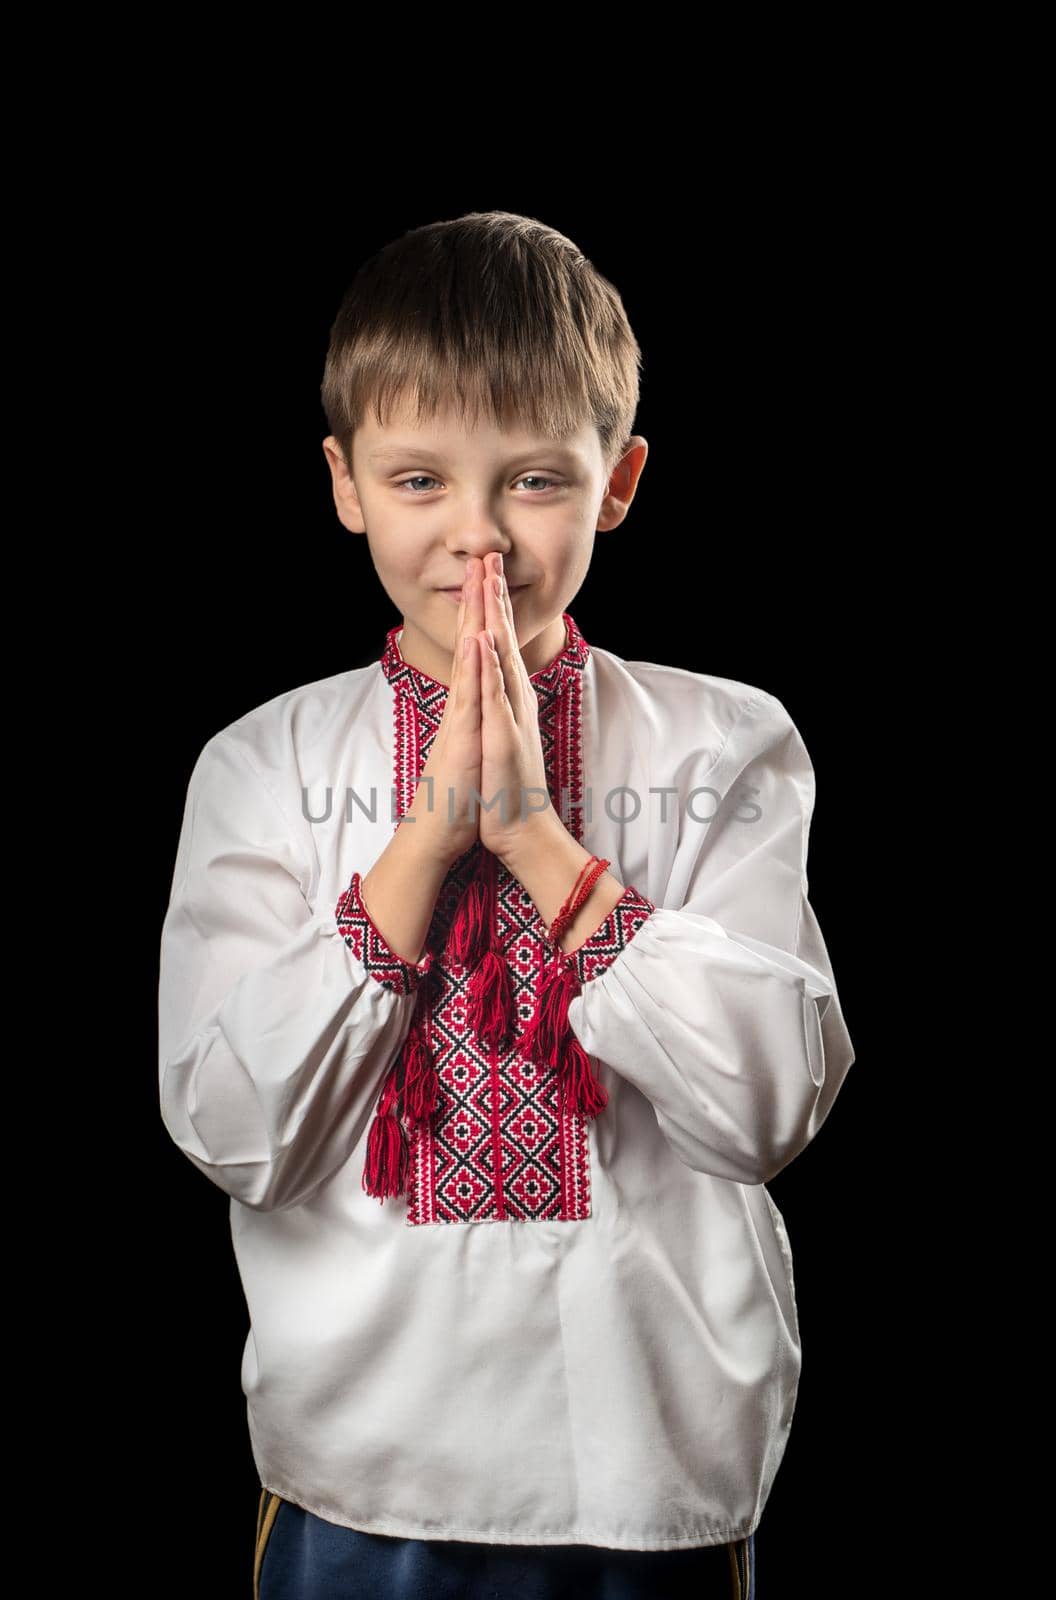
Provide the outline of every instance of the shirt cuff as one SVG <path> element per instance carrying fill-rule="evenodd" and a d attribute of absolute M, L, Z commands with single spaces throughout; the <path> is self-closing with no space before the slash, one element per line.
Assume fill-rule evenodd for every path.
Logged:
<path fill-rule="evenodd" d="M 429 971 L 433 961 L 433 951 L 427 948 L 420 962 L 414 965 L 393 951 L 367 912 L 360 892 L 361 874 L 355 871 L 348 887 L 339 898 L 335 913 L 338 928 L 345 943 L 370 974 L 385 987 L 399 993 L 413 993 Z"/>
<path fill-rule="evenodd" d="M 615 960 L 656 908 L 655 904 L 633 886 L 629 885 L 604 920 L 582 945 L 565 954 L 582 986 L 608 968 Z"/>

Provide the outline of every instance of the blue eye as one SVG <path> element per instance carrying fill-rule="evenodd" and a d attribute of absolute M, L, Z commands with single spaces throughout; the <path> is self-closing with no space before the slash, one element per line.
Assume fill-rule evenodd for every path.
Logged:
<path fill-rule="evenodd" d="M 410 479 L 401 481 L 396 487 L 403 488 L 408 487 L 411 483 L 420 482 L 430 482 L 434 483 L 438 481 L 430 478 L 426 475 L 419 475 Z"/>
<path fill-rule="evenodd" d="M 423 482 L 434 484 L 440 481 L 428 475 L 417 475 L 405 480 L 401 480 L 395 487 L 400 488 L 409 488 L 410 484 Z M 518 482 L 532 481 L 543 484 L 548 487 L 560 487 L 559 481 L 538 475 L 529 474 L 522 477 Z M 420 492 L 416 490 L 411 490 L 412 497 Z M 430 491 L 421 491 L 425 493 Z"/>

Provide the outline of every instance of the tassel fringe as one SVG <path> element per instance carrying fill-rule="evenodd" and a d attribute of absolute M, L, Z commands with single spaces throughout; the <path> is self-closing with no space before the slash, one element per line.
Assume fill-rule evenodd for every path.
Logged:
<path fill-rule="evenodd" d="M 589 1057 L 578 1039 L 569 1030 L 562 1066 L 561 1082 L 562 1098 L 562 1111 L 578 1113 L 592 1120 L 608 1105 L 608 1093 L 593 1073 Z"/>
<path fill-rule="evenodd" d="M 490 949 L 485 952 L 468 985 L 468 1018 L 471 1026 L 489 1048 L 502 1048 L 508 1037 L 514 1014 L 514 997 L 507 964 L 500 954 Z"/>
<path fill-rule="evenodd" d="M 366 1192 L 379 1198 L 383 1202 L 385 1196 L 395 1196 L 405 1192 L 408 1163 L 407 1141 L 401 1124 L 393 1109 L 397 1100 L 396 1079 L 396 1064 L 388 1075 L 370 1131 L 363 1177 L 363 1187 Z"/>
<path fill-rule="evenodd" d="M 430 1117 L 435 1109 L 439 1090 L 439 1084 L 432 1052 L 427 1041 L 417 1029 L 409 1035 L 402 1052 L 405 1069 L 404 1084 L 404 1108 L 406 1116 L 413 1122 Z"/>
<path fill-rule="evenodd" d="M 559 1074 L 562 1111 L 578 1113 L 592 1120 L 608 1105 L 608 1093 L 594 1075 L 590 1059 L 568 1024 L 568 1006 L 581 989 L 575 972 L 557 950 L 540 987 L 533 1015 L 518 1042 L 519 1048 L 526 1058 L 540 1065 L 549 1066 Z"/>
<path fill-rule="evenodd" d="M 450 962 L 470 969 L 467 1010 L 469 1024 L 489 1049 L 504 1049 L 510 1040 L 515 1018 L 514 994 L 509 971 L 499 946 L 497 911 L 497 861 L 492 853 L 479 844 L 477 859 L 448 934 L 444 952 Z M 406 1193 L 409 1174 L 409 1144 L 404 1124 L 430 1119 L 436 1108 L 440 1088 L 430 1041 L 430 973 L 421 985 L 417 1017 L 385 1082 L 369 1133 L 362 1188 L 380 1200 Z M 539 987 L 532 1018 L 515 1042 L 526 1059 L 551 1068 L 558 1074 L 561 1110 L 594 1119 L 608 1104 L 608 1094 L 593 1073 L 590 1059 L 568 1024 L 568 1006 L 580 989 L 574 967 L 556 947 Z"/>
<path fill-rule="evenodd" d="M 488 1048 L 505 1048 L 510 1037 L 515 1015 L 514 997 L 508 968 L 501 952 L 497 914 L 497 862 L 495 856 L 479 843 L 473 873 L 457 909 L 447 941 L 446 951 L 455 961 L 472 971 L 468 984 L 468 1021 Z"/>
<path fill-rule="evenodd" d="M 434 1056 L 429 1039 L 431 971 L 422 982 L 417 1003 L 417 1015 L 399 1054 L 388 1074 L 369 1134 L 362 1183 L 363 1191 L 381 1200 L 406 1193 L 409 1174 L 409 1144 L 403 1124 L 404 1117 L 412 1122 L 432 1116 L 440 1089 Z"/>
<path fill-rule="evenodd" d="M 474 968 L 481 958 L 487 941 L 490 919 L 489 892 L 494 886 L 494 874 L 488 871 L 488 860 L 494 860 L 490 853 L 478 844 L 477 856 L 468 885 L 460 901 L 447 938 L 445 954 L 455 964 Z"/>

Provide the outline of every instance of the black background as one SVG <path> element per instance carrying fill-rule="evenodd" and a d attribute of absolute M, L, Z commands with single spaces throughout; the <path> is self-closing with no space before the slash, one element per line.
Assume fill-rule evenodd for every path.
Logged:
<path fill-rule="evenodd" d="M 900 512 L 890 470 L 899 303 L 888 291 L 898 252 L 838 174 L 790 172 L 776 162 L 747 190 L 678 211 L 643 192 L 629 211 L 524 182 L 402 189 L 400 206 L 357 191 L 354 206 L 337 207 L 291 183 L 188 188 L 142 218 L 123 263 L 121 322 L 129 337 L 126 483 L 136 543 L 123 575 L 135 583 L 114 730 L 136 732 L 135 678 L 147 677 L 151 712 L 136 759 L 149 774 L 150 825 L 137 836 L 135 876 L 146 888 L 122 976 L 132 1071 L 122 1080 L 121 1119 L 132 1135 L 138 1225 L 119 1252 L 128 1304 L 112 1335 L 143 1476 L 130 1473 L 123 1504 L 165 1508 L 164 1571 L 153 1591 L 249 1597 L 258 1489 L 238 1376 L 248 1320 L 228 1230 L 228 1201 L 173 1147 L 158 1116 L 156 1054 L 157 949 L 190 766 L 209 735 L 278 692 L 376 659 L 395 615 L 374 574 L 366 542 L 340 527 L 320 442 L 327 431 L 318 397 L 329 327 L 346 281 L 366 254 L 417 224 L 489 207 L 523 212 L 568 233 L 620 291 L 645 358 L 636 431 L 651 447 L 633 506 L 620 529 L 597 538 L 593 568 L 570 608 L 587 639 L 621 655 L 749 681 L 779 696 L 798 725 L 814 763 L 818 789 L 808 865 L 811 897 L 829 948 L 857 1059 L 818 1140 L 768 1187 L 789 1226 L 805 1359 L 790 1441 L 756 1536 L 760 1600 L 794 1592 L 848 1594 L 841 1573 L 881 1558 L 891 1506 L 874 1487 L 891 1452 L 904 1448 L 897 1408 L 904 1281 L 892 1258 L 892 1203 L 875 1171 L 893 1121 L 891 972 L 880 960 L 885 916 L 899 893 L 883 830 L 884 786 L 903 702 L 900 678 L 911 604 L 891 616 L 890 528 Z M 897 1493 L 904 1504 L 917 1463 L 906 1460 Z"/>

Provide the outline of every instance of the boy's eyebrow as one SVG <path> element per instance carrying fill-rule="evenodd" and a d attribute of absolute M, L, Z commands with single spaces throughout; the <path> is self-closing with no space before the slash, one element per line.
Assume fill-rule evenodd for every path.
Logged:
<path fill-rule="evenodd" d="M 408 456 L 435 461 L 441 460 L 439 454 L 412 443 L 380 447 L 368 453 L 368 460 L 377 460 Z M 551 456 L 559 456 L 573 463 L 579 463 L 578 453 L 570 448 L 544 442 L 539 444 L 529 446 L 514 455 L 511 460 L 521 459 L 526 456 L 547 454 Z"/>

